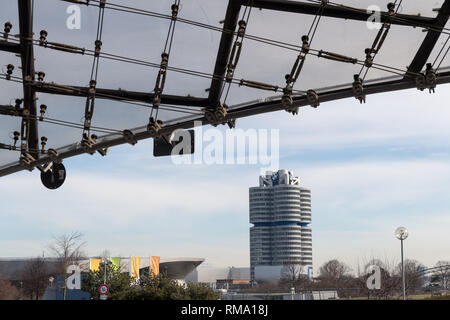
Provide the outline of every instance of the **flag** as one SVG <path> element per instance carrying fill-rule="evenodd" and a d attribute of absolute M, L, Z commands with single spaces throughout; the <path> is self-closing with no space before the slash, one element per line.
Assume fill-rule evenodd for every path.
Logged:
<path fill-rule="evenodd" d="M 151 275 L 156 277 L 159 273 L 160 256 L 151 256 L 150 269 L 150 273 Z"/>
<path fill-rule="evenodd" d="M 111 257 L 111 261 L 113 269 L 118 270 L 116 271 L 120 270 L 120 263 L 121 259 L 117 257 L 113 257 L 112 259 Z"/>
<path fill-rule="evenodd" d="M 101 259 L 99 259 L 91 258 L 90 261 L 90 270 L 94 272 L 97 271 L 99 271 L 100 267 Z"/>
<path fill-rule="evenodd" d="M 141 258 L 139 257 L 131 257 L 131 277 L 135 279 L 139 278 L 139 272 L 140 262 Z"/>

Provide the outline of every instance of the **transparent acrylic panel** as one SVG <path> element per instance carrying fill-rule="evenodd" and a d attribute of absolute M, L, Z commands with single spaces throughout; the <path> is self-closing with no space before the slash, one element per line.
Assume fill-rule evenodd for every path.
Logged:
<path fill-rule="evenodd" d="M 150 1 L 146 0 L 108 1 L 105 11 L 102 39 L 102 53 L 109 56 L 100 58 L 98 70 L 97 88 L 134 91 L 146 93 L 153 93 L 169 28 L 172 0 Z M 247 26 L 246 35 L 284 42 L 290 49 L 259 42 L 249 37 L 243 40 L 242 52 L 234 74 L 235 80 L 251 80 L 278 86 L 278 92 L 261 90 L 237 85 L 225 86 L 221 98 L 232 109 L 267 99 L 279 99 L 285 84 L 285 75 L 289 73 L 299 53 L 302 35 L 308 34 L 315 16 L 253 8 Z M 207 98 L 221 37 L 228 1 L 216 0 L 182 0 L 173 38 L 164 94 L 185 97 Z M 86 49 L 85 54 L 74 54 L 34 45 L 35 71 L 45 71 L 44 82 L 83 87 L 88 86 L 92 71 L 94 42 L 96 38 L 99 10 L 96 0 L 87 6 L 56 0 L 34 0 L 33 38 L 37 42 L 41 29 L 48 32 L 47 40 Z M 322 17 L 311 45 L 313 55 L 308 55 L 303 69 L 294 87 L 296 94 L 312 89 L 320 93 L 327 90 L 351 87 L 354 74 L 358 74 L 365 57 L 364 49 L 371 47 L 378 33 L 377 29 L 369 28 L 366 22 Z M 37 112 L 41 104 L 47 105 L 46 122 L 38 122 L 39 139 L 43 135 L 49 139 L 46 148 L 66 150 L 76 147 L 81 138 L 86 98 L 37 92 Z M 375 58 L 375 67 L 388 66 L 390 71 L 371 68 L 365 77 L 365 84 L 401 79 L 427 34 L 422 27 L 392 25 L 385 42 Z M 97 96 L 92 122 L 93 132 L 100 137 L 99 142 L 121 138 L 120 131 L 131 128 L 135 132 L 144 132 L 151 112 L 151 101 L 131 102 L 109 100 Z M 17 82 L 1 80 L 0 93 L 0 105 L 14 105 L 16 98 L 23 99 L 21 60 L 15 54 L 0 51 L 0 62 L 3 76 L 9 63 L 15 66 L 14 75 Z M 200 118 L 202 108 L 162 105 L 157 116 L 167 125 Z M 398 13 L 435 18 L 444 1 L 402 1 Z M 445 70 L 450 64 L 448 55 L 443 58 L 449 45 L 450 24 L 447 24 L 428 61 L 440 66 L 439 72 Z M 8 40 L 18 43 L 19 26 L 17 0 L 5 0 L 1 5 L 0 22 L 12 21 L 13 27 Z M 19 117 L 0 115 L 0 144 L 13 144 L 12 133 L 20 130 L 21 121 Z M 329 4 L 357 7 L 363 11 L 380 9 L 385 12 L 388 1 L 360 0 L 337 0 Z M 337 62 L 317 57 L 318 49 L 358 59 L 358 64 Z M 80 7 L 81 29 L 71 29 L 66 26 L 71 6 Z M 20 152 L 0 150 L 0 168 L 17 160 Z M 120 61 L 125 58 L 133 58 L 135 63 Z M 239 18 L 243 16 L 246 7 L 242 7 Z M 191 75 L 192 71 L 201 75 Z"/>

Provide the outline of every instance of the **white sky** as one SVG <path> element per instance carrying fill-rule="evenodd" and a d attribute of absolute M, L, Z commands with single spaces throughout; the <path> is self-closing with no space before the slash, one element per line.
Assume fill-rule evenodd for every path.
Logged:
<path fill-rule="evenodd" d="M 431 266 L 439 260 L 449 259 L 450 236 L 447 231 L 450 221 L 448 196 L 450 187 L 448 85 L 438 87 L 434 95 L 414 90 L 370 96 L 364 106 L 353 98 L 324 104 L 317 109 L 305 108 L 297 118 L 282 112 L 238 120 L 238 128 L 274 128 L 280 130 L 280 168 L 292 170 L 312 192 L 313 259 L 316 270 L 326 260 L 337 258 L 346 262 L 355 270 L 358 261 L 375 257 L 395 259 L 399 254 L 399 243 L 392 233 L 400 224 L 409 228 L 411 234 L 406 243 L 406 256 Z M 0 179 L 0 256 L 27 256 L 41 254 L 53 236 L 77 229 L 86 235 L 88 254 L 95 255 L 107 249 L 114 255 L 148 255 L 201 257 L 214 266 L 249 266 L 248 227 L 248 188 L 258 183 L 259 166 L 176 166 L 168 159 L 152 158 L 152 143 L 146 140 L 133 147 L 127 145 L 113 149 L 106 159 L 87 155 L 64 161 L 69 175 L 62 189 L 50 192 L 41 186 L 38 172 L 23 172 Z M 105 51 L 157 62 L 167 22 L 140 17 L 132 21 L 128 15 L 107 12 L 105 20 L 112 33 L 105 36 Z M 246 41 L 236 76 L 280 84 L 294 62 L 296 54 Z M 209 31 L 200 31 L 179 25 L 172 62 L 177 66 L 188 66 L 199 71 L 212 72 L 219 36 Z M 66 3 L 50 0 L 42 0 L 41 20 L 35 22 L 35 32 L 48 25 L 50 40 L 87 45 L 97 14 L 84 8 L 82 30 L 76 31 L 64 29 Z M 355 23 L 349 21 L 342 25 L 330 18 L 320 27 L 315 48 L 332 49 L 362 58 L 364 48 L 370 46 L 376 33 L 363 27 L 353 35 Z M 45 68 L 47 81 L 86 85 L 91 58 L 37 50 L 37 67 Z M 99 87 L 152 91 L 156 70 L 105 62 L 101 66 Z M 304 20 L 256 10 L 247 32 L 295 43 L 309 26 Z M 379 62 L 403 68 L 404 60 L 408 63 L 425 34 L 419 29 L 393 28 L 392 34 L 379 57 Z M 351 82 L 355 67 L 319 63 L 312 58 L 298 88 Z M 109 109 L 114 116 L 96 117 L 100 124 L 132 126 L 144 125 L 149 111 L 131 107 L 126 111 L 118 104 L 99 103 L 96 115 L 106 115 Z M 183 1 L 182 13 L 188 18 L 220 26 L 226 1 Z M 41 102 L 45 101 L 52 117 L 80 121 L 84 107 L 84 100 L 40 95 Z M 209 81 L 173 76 L 167 92 L 205 96 Z M 229 102 L 238 103 L 259 97 L 259 91 L 233 87 Z M 56 132 L 43 128 L 43 132 L 59 143 L 78 138 L 79 131 Z M 6 104 L 21 93 L 19 87 L 8 84 L 0 90 L 0 102 Z M 171 1 L 151 2 L 134 1 L 130 4 L 163 12 Z M 1 138 L 7 140 L 16 123 L 1 118 Z M 425 3 L 421 1 L 404 1 L 405 11 L 417 12 Z M 125 45 L 140 39 L 148 39 L 133 49 L 127 49 Z M 0 13 L 1 22 L 14 12 L 13 8 Z M 0 57 L 3 65 L 14 59 L 2 53 Z M 426 7 L 437 7 L 441 1 L 431 1 Z M 379 3 L 383 9 L 386 1 L 365 1 Z"/>

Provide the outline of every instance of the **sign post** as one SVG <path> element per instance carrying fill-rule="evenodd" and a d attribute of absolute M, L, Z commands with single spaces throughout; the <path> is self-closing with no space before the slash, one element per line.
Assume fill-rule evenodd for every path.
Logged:
<path fill-rule="evenodd" d="M 102 284 L 99 288 L 100 298 L 100 300 L 107 300 L 107 295 L 109 291 L 109 287 L 106 284 Z"/>

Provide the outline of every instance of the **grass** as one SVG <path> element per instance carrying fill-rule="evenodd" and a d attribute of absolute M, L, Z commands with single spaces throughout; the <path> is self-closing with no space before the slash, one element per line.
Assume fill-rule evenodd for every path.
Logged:
<path fill-rule="evenodd" d="M 433 296 L 430 294 L 420 294 L 416 295 L 409 295 L 407 296 L 407 300 L 450 300 L 450 295 L 440 296 L 435 295 Z M 359 297 L 345 298 L 340 298 L 340 300 L 367 300 L 367 296 L 363 297 Z M 387 299 L 390 300 L 400 300 L 402 296 L 394 296 Z M 373 298 L 369 299 L 372 300 L 376 300 Z"/>

